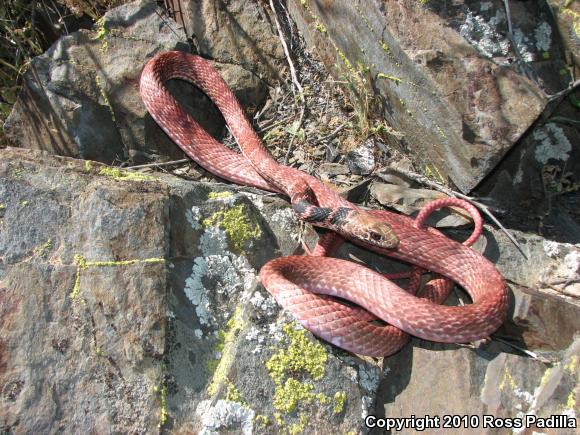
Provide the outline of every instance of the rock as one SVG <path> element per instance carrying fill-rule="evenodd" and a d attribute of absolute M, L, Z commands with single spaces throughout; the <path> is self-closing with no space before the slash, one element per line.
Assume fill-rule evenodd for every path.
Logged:
<path fill-rule="evenodd" d="M 577 129 L 565 120 L 577 117 L 577 110 L 567 98 L 558 108 L 550 122 L 538 123 L 499 165 L 494 173 L 478 187 L 477 194 L 485 198 L 499 211 L 498 216 L 506 226 L 528 232 L 535 232 L 557 241 L 573 243 L 580 243 L 580 209 L 576 206 L 580 200 L 580 181 L 575 174 L 580 173 L 580 143 Z"/>
<path fill-rule="evenodd" d="M 1 207 L 0 262 L 0 428 L 5 432 L 44 433 L 59 431 L 80 433 L 113 431 L 143 433 L 165 430 L 201 432 L 226 429 L 260 433 L 304 430 L 308 422 L 324 430 L 359 431 L 362 413 L 373 403 L 380 371 L 375 365 L 359 360 L 314 339 L 311 334 L 296 325 L 258 283 L 257 272 L 264 263 L 275 256 L 289 254 L 297 250 L 299 225 L 290 207 L 281 199 L 218 183 L 194 183 L 163 174 L 145 175 L 84 161 L 55 157 L 35 151 L 10 148 L 0 151 L 0 203 Z"/>
<path fill-rule="evenodd" d="M 489 228 L 490 232 L 497 250 L 485 253 L 496 263 L 498 268 L 507 279 L 519 285 L 536 289 L 550 289 L 565 295 L 578 296 L 578 282 L 580 278 L 580 246 L 546 240 L 541 237 L 512 230 L 510 232 L 522 247 L 522 252 L 511 242 L 503 232 Z"/>
<path fill-rule="evenodd" d="M 376 410 L 377 414 L 393 418 L 409 418 L 411 413 L 419 417 L 426 415 L 440 417 L 439 430 L 429 429 L 429 433 L 449 433 L 449 427 L 445 428 L 444 415 L 468 416 L 455 422 L 463 432 L 492 433 L 520 433 L 520 428 L 513 429 L 501 427 L 501 420 L 493 421 L 502 418 L 519 420 L 522 429 L 558 434 L 571 434 L 576 432 L 578 407 L 575 398 L 579 391 L 578 380 L 580 373 L 578 358 L 580 343 L 578 338 L 562 356 L 559 362 L 551 367 L 530 358 L 511 353 L 501 353 L 490 347 L 484 346 L 474 350 L 461 347 L 444 351 L 440 345 L 414 340 L 414 345 L 406 348 L 385 362 L 385 376 L 379 389 L 379 397 L 383 398 L 384 404 Z M 543 429 L 539 422 L 526 426 L 526 417 L 547 418 L 553 415 L 561 416 L 568 425 L 563 429 Z M 443 401 L 425 400 L 425 385 L 447 399 Z M 484 426 L 486 415 L 492 419 Z"/>
<path fill-rule="evenodd" d="M 286 66 L 284 53 L 269 6 L 265 3 L 249 0 L 237 0 L 225 2 L 216 0 L 188 1 L 173 1 L 173 12 L 182 21 L 187 35 L 192 37 L 201 55 L 225 63 L 237 64 L 254 73 L 261 79 L 272 85 L 280 79 L 280 68 Z"/>
<path fill-rule="evenodd" d="M 369 175 L 374 170 L 376 162 L 374 154 L 375 150 L 374 140 L 370 138 L 365 141 L 365 142 L 355 149 L 347 153 L 345 160 L 348 167 L 351 173 L 357 175 Z"/>
<path fill-rule="evenodd" d="M 318 168 L 318 174 L 325 174 L 329 176 L 345 175 L 349 174 L 349 170 L 347 166 L 337 163 L 328 163 L 326 162 L 321 164 Z"/>
<path fill-rule="evenodd" d="M 573 59 L 573 62 L 568 63 L 567 68 L 572 67 L 574 70 L 572 75 L 578 78 L 578 64 L 580 64 L 580 31 L 578 25 L 580 14 L 580 5 L 576 2 L 566 2 L 562 3 L 555 0 L 547 0 L 554 14 L 554 18 L 558 27 L 558 34 L 560 35 L 567 50 Z"/>
<path fill-rule="evenodd" d="M 356 2 L 341 0 L 323 4 L 311 1 L 289 2 L 289 10 L 310 47 L 315 45 L 324 63 L 343 79 L 356 84 L 357 77 L 369 78 L 372 84 L 366 91 L 356 90 L 360 96 L 376 95 L 383 103 L 383 115 L 393 128 L 405 133 L 402 145 L 409 148 L 432 172 L 439 171 L 445 181 L 449 177 L 461 191 L 468 192 L 484 179 L 545 108 L 547 101 L 542 92 L 554 93 L 567 87 L 570 77 L 568 73 L 559 74 L 565 64 L 561 51 L 553 36 L 549 10 L 543 5 L 518 2 L 512 6 L 511 17 L 519 53 L 531 53 L 522 62 L 518 61 L 507 36 L 507 23 L 503 3 L 435 2 L 371 2 L 363 8 Z"/>
<path fill-rule="evenodd" d="M 5 433 L 100 432 L 146 433 L 157 430 L 161 413 L 160 389 L 163 384 L 162 360 L 166 336 L 165 305 L 167 287 L 166 252 L 168 248 L 165 230 L 168 202 L 167 191 L 156 181 L 121 181 L 113 175 L 99 175 L 99 168 L 80 161 L 53 158 L 46 154 L 28 150 L 4 149 L 0 161 L 0 201 L 4 210 L 0 225 L 0 369 L 0 429 Z"/>
<path fill-rule="evenodd" d="M 403 186 L 393 184 L 376 182 L 372 184 L 370 191 L 372 196 L 381 204 L 385 206 L 393 207 L 405 214 L 409 215 L 420 210 L 427 202 L 445 197 L 445 195 L 437 191 L 426 189 L 414 189 Z"/>
<path fill-rule="evenodd" d="M 5 131 L 8 137 L 21 147 L 46 150 L 59 155 L 76 156 L 108 163 L 135 157 L 134 163 L 141 163 L 150 159 L 177 159 L 183 154 L 158 127 L 147 113 L 139 93 L 139 80 L 142 68 L 153 55 L 164 51 L 187 48 L 185 36 L 172 21 L 167 19 L 152 0 L 126 4 L 108 12 L 92 32 L 82 30 L 63 37 L 45 53 L 33 59 L 31 67 L 24 77 L 23 86 L 13 110 L 5 125 Z M 219 135 L 223 130 L 220 116 L 216 109 L 201 92 L 190 85 L 173 81 L 170 85 L 170 89 L 202 125 L 212 134 Z M 266 96 L 266 86 L 255 75 L 237 65 L 216 64 L 217 68 L 244 105 L 259 105 Z"/>

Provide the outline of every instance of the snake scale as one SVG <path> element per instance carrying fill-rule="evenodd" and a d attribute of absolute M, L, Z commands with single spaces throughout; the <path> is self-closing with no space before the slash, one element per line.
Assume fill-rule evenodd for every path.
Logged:
<path fill-rule="evenodd" d="M 316 335 L 339 347 L 362 355 L 385 356 L 398 351 L 408 340 L 408 334 L 437 342 L 467 342 L 487 337 L 504 322 L 508 304 L 507 290 L 503 279 L 493 264 L 471 249 L 446 237 L 434 229 L 423 227 L 425 217 L 436 208 L 452 205 L 468 208 L 469 204 L 457 199 L 440 200 L 426 206 L 418 220 L 386 211 L 363 209 L 344 199 L 317 179 L 299 170 L 281 165 L 270 155 L 252 128 L 235 96 L 210 62 L 200 57 L 180 52 L 167 52 L 155 56 L 146 65 L 141 75 L 140 91 L 147 110 L 160 127 L 186 154 L 211 173 L 228 181 L 282 194 L 290 198 L 294 210 L 300 218 L 331 231 L 322 236 L 312 256 L 290 256 L 273 259 L 264 265 L 259 274 L 262 283 L 282 306 L 293 313 L 300 323 Z M 349 261 L 328 257 L 344 238 L 363 247 L 434 273 L 436 278 L 419 294 L 404 290 L 381 274 Z M 204 92 L 220 111 L 241 149 L 241 154 L 230 150 L 207 133 L 181 106 L 171 95 L 164 84 L 171 79 L 180 79 L 190 82 Z M 471 304 L 463 306 L 441 306 L 452 286 L 452 281 L 466 290 L 472 300 Z"/>

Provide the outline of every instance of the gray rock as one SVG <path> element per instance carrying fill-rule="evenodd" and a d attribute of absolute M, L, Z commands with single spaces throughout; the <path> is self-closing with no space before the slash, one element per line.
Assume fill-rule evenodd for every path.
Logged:
<path fill-rule="evenodd" d="M 415 344 L 407 347 L 386 362 L 385 369 L 386 375 L 379 389 L 379 395 L 385 402 L 379 411 L 390 418 L 409 418 L 411 413 L 417 416 L 440 416 L 439 430 L 429 430 L 429 433 L 449 433 L 450 427 L 444 428 L 444 415 L 468 416 L 466 422 L 459 420 L 461 431 L 477 433 L 512 433 L 520 430 L 495 426 L 492 422 L 486 426 L 483 419 L 485 415 L 495 419 L 503 418 L 518 419 L 522 424 L 522 429 L 539 430 L 545 433 L 571 434 L 576 432 L 578 408 L 574 398 L 577 393 L 580 370 L 578 364 L 579 340 L 575 341 L 556 364 L 551 367 L 530 358 L 510 353 L 501 353 L 486 344 L 475 350 L 465 348 L 443 349 L 440 345 L 413 340 Z M 526 416 L 548 418 L 553 415 L 564 416 L 569 425 L 563 429 L 543 429 L 538 423 L 526 426 Z M 430 400 L 425 397 L 425 387 L 439 396 L 446 400 Z"/>
<path fill-rule="evenodd" d="M 512 60 L 516 58 L 506 34 L 507 25 L 502 3 L 470 3 L 412 2 L 402 5 L 392 2 L 366 2 L 364 8 L 359 3 L 342 0 L 323 5 L 319 2 L 289 2 L 289 10 L 309 45 L 316 46 L 322 59 L 342 80 L 350 81 L 362 100 L 373 94 L 383 101 L 383 115 L 394 129 L 406 133 L 401 145 L 411 150 L 432 172 L 439 172 L 444 182 L 449 177 L 461 191 L 467 192 L 472 189 L 487 175 L 542 112 L 547 102 L 540 87 L 545 87 L 550 94 L 565 88 L 570 80 L 569 74 L 559 75 L 566 62 L 553 36 L 549 12 L 535 3 L 518 2 L 511 16 L 513 27 L 529 39 L 529 49 L 538 54 L 538 61 L 526 61 L 522 67 L 527 74 L 521 73 Z M 357 84 L 357 75 L 372 83 L 366 91 Z M 550 63 L 542 60 L 549 51 Z"/>
<path fill-rule="evenodd" d="M 28 150 L 3 149 L 0 164 L 0 200 L 4 211 L 1 221 L 0 250 L 0 428 L 7 433 L 100 432 L 122 432 L 143 433 L 155 431 L 159 423 L 161 406 L 159 391 L 163 383 L 162 360 L 165 341 L 165 302 L 167 287 L 165 226 L 167 221 L 168 198 L 164 187 L 155 181 L 120 182 L 79 161 L 52 158 L 45 154 Z"/>
<path fill-rule="evenodd" d="M 320 165 L 317 172 L 320 174 L 325 174 L 329 176 L 345 175 L 349 174 L 349 170 L 347 166 L 337 163 L 331 163 L 325 162 Z"/>
<path fill-rule="evenodd" d="M 139 163 L 152 158 L 163 159 L 178 158 L 183 154 L 156 125 L 146 111 L 139 93 L 139 80 L 142 68 L 151 57 L 160 52 L 187 48 L 185 35 L 174 22 L 164 16 L 153 1 L 144 0 L 123 5 L 108 12 L 92 32 L 82 30 L 61 38 L 45 53 L 33 59 L 30 69 L 24 77 L 23 86 L 13 110 L 5 125 L 5 132 L 10 139 L 21 147 L 46 150 L 58 155 L 77 156 L 107 163 L 126 160 L 130 157 L 141 156 Z M 223 129 L 217 109 L 207 102 L 207 98 L 191 85 L 173 81 L 170 85 L 172 92 L 211 134 L 220 135 Z M 244 105 L 258 106 L 266 96 L 266 86 L 254 74 L 237 65 L 228 65 L 216 63 L 216 67 Z"/>
<path fill-rule="evenodd" d="M 220 184 L 187 182 L 165 174 L 150 176 L 28 150 L 10 148 L 0 151 L 0 202 L 2 213 L 0 240 L 0 426 L 3 431 L 28 433 L 73 432 L 156 432 L 159 426 L 169 430 L 213 431 L 226 429 L 261 433 L 304 428 L 307 421 L 329 431 L 337 427 L 343 432 L 360 429 L 360 414 L 373 403 L 380 372 L 374 365 L 348 356 L 315 339 L 284 313 L 258 283 L 257 272 L 266 261 L 278 255 L 290 254 L 297 249 L 299 225 L 290 207 L 279 198 Z M 304 351 L 316 357 L 306 360 L 295 357 Z M 296 387 L 304 392 L 298 400 L 293 396 Z"/>
<path fill-rule="evenodd" d="M 267 3 L 250 0 L 236 0 L 225 2 L 216 0 L 178 2 L 173 12 L 182 21 L 187 35 L 192 37 L 201 55 L 226 63 L 237 64 L 252 72 L 271 85 L 280 79 L 280 68 L 286 66 L 284 52 L 277 33 L 276 27 Z"/>
<path fill-rule="evenodd" d="M 580 13 L 580 6 L 575 2 L 560 3 L 556 0 L 548 0 L 548 3 L 554 14 L 554 18 L 558 27 L 558 33 L 562 38 L 566 48 L 574 58 L 573 67 L 575 70 L 574 77 L 578 76 L 578 65 L 580 62 L 580 46 L 578 38 L 578 33 L 577 29 L 578 17 Z"/>
<path fill-rule="evenodd" d="M 355 175 L 369 175 L 374 169 L 376 164 L 375 157 L 375 146 L 373 138 L 368 138 L 363 144 L 346 154 L 345 161 L 351 173 Z"/>
<path fill-rule="evenodd" d="M 550 122 L 538 123 L 498 166 L 496 172 L 478 187 L 477 192 L 481 197 L 488 198 L 490 204 L 499 211 L 504 224 L 522 231 L 538 233 L 547 238 L 563 242 L 580 243 L 580 209 L 577 205 L 580 200 L 580 182 L 576 174 L 580 173 L 580 145 L 577 128 L 565 120 L 577 118 L 578 109 L 572 106 L 567 100 L 560 105 Z"/>

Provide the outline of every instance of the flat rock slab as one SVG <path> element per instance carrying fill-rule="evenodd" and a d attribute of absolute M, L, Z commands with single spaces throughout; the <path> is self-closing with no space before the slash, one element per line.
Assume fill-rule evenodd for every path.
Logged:
<path fill-rule="evenodd" d="M 0 161 L 0 392 L 0 429 L 5 433 L 104 432 L 108 431 L 142 433 L 155 431 L 159 423 L 161 407 L 159 393 L 163 379 L 161 363 L 165 342 L 165 303 L 167 288 L 165 257 L 167 248 L 164 229 L 167 218 L 167 197 L 161 184 L 123 183 L 108 175 L 97 175 L 84 162 L 54 158 L 27 150 L 3 149 Z"/>
<path fill-rule="evenodd" d="M 147 176 L 90 162 L 52 156 L 41 152 L 11 148 L 0 151 L 0 429 L 6 433 L 96 432 L 151 433 L 163 429 L 199 431 L 228 430 L 263 433 L 281 430 L 296 431 L 309 422 L 329 431 L 334 427 L 346 432 L 360 428 L 362 411 L 373 405 L 381 369 L 319 342 L 286 315 L 279 315 L 279 306 L 258 283 L 257 272 L 267 260 L 297 250 L 299 224 L 289 206 L 280 198 L 219 183 L 196 183 L 161 174 Z M 309 352 L 309 359 L 300 358 L 300 352 Z"/>
<path fill-rule="evenodd" d="M 502 2 L 471 3 L 462 1 L 449 3 L 408 1 L 383 1 L 355 2 L 344 0 L 321 2 L 307 0 L 290 2 L 289 9 L 309 45 L 316 47 L 323 60 L 342 80 L 357 86 L 359 95 L 375 95 L 382 103 L 384 116 L 392 127 L 406 135 L 402 140 L 403 147 L 416 155 L 425 172 L 442 181 L 450 178 L 460 190 L 466 192 L 472 189 L 487 175 L 542 112 L 547 102 L 543 89 L 550 94 L 566 88 L 570 75 L 559 73 L 565 65 L 561 51 L 553 37 L 549 9 L 523 2 L 515 4 L 511 15 L 519 56 L 514 51 L 507 32 L 507 20 Z M 363 78 L 372 85 L 366 92 L 360 84 Z"/>

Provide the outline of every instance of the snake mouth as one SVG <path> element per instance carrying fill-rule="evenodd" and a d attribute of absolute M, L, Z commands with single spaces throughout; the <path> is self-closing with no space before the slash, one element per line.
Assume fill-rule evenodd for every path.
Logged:
<path fill-rule="evenodd" d="M 396 248 L 399 242 L 398 238 L 390 225 L 383 220 L 369 213 L 362 211 L 357 211 L 350 214 L 348 222 L 343 225 L 343 229 L 347 231 L 349 238 L 356 239 L 380 248 L 391 249 Z"/>

